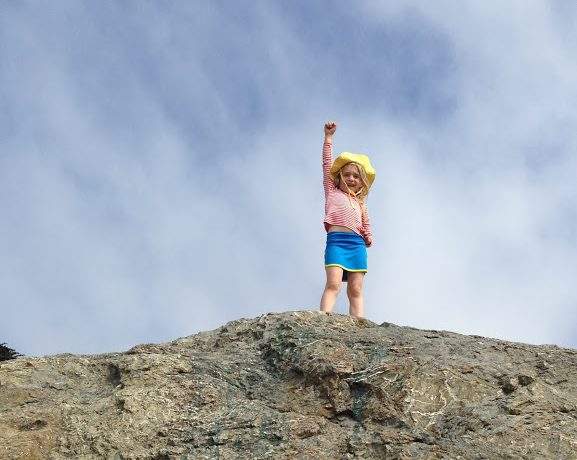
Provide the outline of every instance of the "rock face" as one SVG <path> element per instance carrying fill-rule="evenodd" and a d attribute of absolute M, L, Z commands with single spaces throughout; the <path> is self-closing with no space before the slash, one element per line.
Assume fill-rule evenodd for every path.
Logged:
<path fill-rule="evenodd" d="M 406 458 L 532 458 L 577 458 L 577 351 L 553 346 L 535 346 L 439 331 L 427 331 L 312 311 L 299 311 L 238 320 L 217 329 L 162 344 L 139 345 L 124 353 L 89 356 L 63 355 L 39 358 L 20 358 L 0 363 L 0 458 L 164 459 L 263 458 L 285 459 Z"/>

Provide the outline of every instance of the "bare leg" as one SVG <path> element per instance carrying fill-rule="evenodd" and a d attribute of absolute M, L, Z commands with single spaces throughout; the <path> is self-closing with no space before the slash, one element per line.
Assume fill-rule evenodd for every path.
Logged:
<path fill-rule="evenodd" d="M 326 283 L 320 305 L 320 310 L 326 312 L 331 312 L 333 309 L 341 286 L 342 280 L 343 269 L 339 267 L 325 267 L 326 273 Z"/>
<path fill-rule="evenodd" d="M 349 312 L 351 316 L 362 318 L 364 313 L 363 284 L 364 276 L 364 272 L 350 272 L 348 275 L 348 280 L 347 293 L 350 303 Z"/>

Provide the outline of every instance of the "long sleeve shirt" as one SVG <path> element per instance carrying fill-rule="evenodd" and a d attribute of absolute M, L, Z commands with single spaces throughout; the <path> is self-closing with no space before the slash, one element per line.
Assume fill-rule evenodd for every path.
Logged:
<path fill-rule="evenodd" d="M 343 226 L 349 228 L 358 234 L 362 236 L 365 241 L 366 246 L 372 246 L 372 233 L 366 204 L 362 204 L 355 198 L 339 189 L 335 184 L 330 174 L 330 169 L 333 161 L 332 154 L 332 144 L 325 141 L 323 145 L 322 156 L 323 182 L 325 197 L 325 209 L 324 226 L 327 233 L 331 225 Z"/>

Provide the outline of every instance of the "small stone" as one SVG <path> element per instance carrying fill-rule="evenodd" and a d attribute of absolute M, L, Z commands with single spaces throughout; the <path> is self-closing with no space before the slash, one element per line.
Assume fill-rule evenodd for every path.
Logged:
<path fill-rule="evenodd" d="M 507 406 L 506 409 L 507 413 L 511 415 L 520 415 L 521 413 L 520 409 L 517 407 L 513 407 Z"/>

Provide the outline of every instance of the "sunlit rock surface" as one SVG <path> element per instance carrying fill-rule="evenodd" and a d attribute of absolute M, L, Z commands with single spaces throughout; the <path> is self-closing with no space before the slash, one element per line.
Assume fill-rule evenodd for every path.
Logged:
<path fill-rule="evenodd" d="M 535 346 L 440 331 L 427 331 L 312 311 L 298 311 L 234 321 L 218 329 L 165 343 L 139 345 L 124 353 L 87 356 L 63 355 L 39 358 L 24 357 L 0 363 L 0 458 L 219 459 L 420 458 L 577 458 L 577 351 L 553 346 Z"/>

